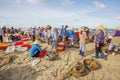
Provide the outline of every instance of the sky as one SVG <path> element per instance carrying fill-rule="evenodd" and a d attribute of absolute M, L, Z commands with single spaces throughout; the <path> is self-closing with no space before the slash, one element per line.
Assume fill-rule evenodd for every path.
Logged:
<path fill-rule="evenodd" d="M 103 25 L 108 28 L 115 28 L 120 26 L 120 0 L 0 0 L 0 26 L 6 25 L 7 26 L 21 27 L 26 28 L 34 25 L 37 26 L 45 26 L 49 24 L 50 25 L 53 27 L 61 27 L 61 25 L 67 25 L 75 27 L 86 26 L 93 28 L 99 25 Z"/>

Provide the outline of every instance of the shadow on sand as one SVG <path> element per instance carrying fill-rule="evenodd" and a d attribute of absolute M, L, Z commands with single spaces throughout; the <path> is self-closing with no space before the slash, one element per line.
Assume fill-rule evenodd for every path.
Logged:
<path fill-rule="evenodd" d="M 34 68 L 33 70 L 31 66 L 21 66 L 23 67 L 20 66 L 18 67 L 12 68 L 8 68 L 10 69 L 0 71 L 0 80 L 36 80 L 36 74 Z"/>

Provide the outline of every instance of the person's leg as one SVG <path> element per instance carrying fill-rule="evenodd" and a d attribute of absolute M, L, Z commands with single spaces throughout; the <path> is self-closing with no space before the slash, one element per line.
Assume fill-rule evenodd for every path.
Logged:
<path fill-rule="evenodd" d="M 40 55 L 39 57 L 40 52 L 37 52 L 36 54 L 31 57 L 33 57 L 37 59 L 38 60 L 40 60 Z"/>
<path fill-rule="evenodd" d="M 34 36 L 32 34 L 32 40 L 34 43 Z"/>
<path fill-rule="evenodd" d="M 54 41 L 52 41 L 52 48 L 51 49 L 55 48 L 54 47 Z"/>
<path fill-rule="evenodd" d="M 105 55 L 102 51 L 103 44 L 101 42 L 99 45 L 99 50 L 101 57 L 101 58 L 105 58 Z"/>
<path fill-rule="evenodd" d="M 80 49 L 79 54 L 82 55 L 82 44 L 80 44 L 79 49 L 79 51 Z"/>
<path fill-rule="evenodd" d="M 2 42 L 2 36 L 0 36 L 0 42 Z"/>
<path fill-rule="evenodd" d="M 111 52 L 113 48 L 115 45 L 112 43 L 111 42 L 108 48 L 108 52 Z"/>
<path fill-rule="evenodd" d="M 92 57 L 97 58 L 98 58 L 99 54 L 99 46 L 98 48 L 97 44 L 95 44 L 95 53 L 96 51 L 95 56 Z"/>
<path fill-rule="evenodd" d="M 84 56 L 85 48 L 85 44 L 82 44 L 82 56 Z"/>
<path fill-rule="evenodd" d="M 55 54 L 58 55 L 57 45 L 57 41 L 54 42 L 54 47 L 56 51 Z"/>
<path fill-rule="evenodd" d="M 33 38 L 34 42 L 36 40 L 36 36 L 34 34 L 34 40 Z"/>
<path fill-rule="evenodd" d="M 113 54 L 114 55 L 118 52 L 119 48 L 119 45 L 115 44 L 115 48 Z"/>
<path fill-rule="evenodd" d="M 117 52 L 119 48 L 119 44 L 118 46 L 116 43 L 114 51 L 116 51 Z"/>
<path fill-rule="evenodd" d="M 74 44 L 74 38 L 73 37 L 71 38 L 72 42 L 71 40 L 73 46 Z"/>

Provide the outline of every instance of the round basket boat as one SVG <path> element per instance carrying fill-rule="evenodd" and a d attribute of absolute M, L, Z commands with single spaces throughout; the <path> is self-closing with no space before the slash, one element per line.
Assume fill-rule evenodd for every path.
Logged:
<path fill-rule="evenodd" d="M 72 73 L 72 76 L 77 77 L 84 76 L 85 74 L 85 69 L 84 65 L 80 62 L 79 61 L 73 69 L 71 73 Z"/>
<path fill-rule="evenodd" d="M 90 70 L 94 70 L 98 69 L 100 65 L 98 64 L 99 63 L 94 60 L 89 59 L 85 59 L 83 62 L 85 67 Z"/>

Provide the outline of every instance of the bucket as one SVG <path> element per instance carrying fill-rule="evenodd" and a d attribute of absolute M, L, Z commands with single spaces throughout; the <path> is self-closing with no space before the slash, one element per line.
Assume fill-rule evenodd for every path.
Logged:
<path fill-rule="evenodd" d="M 48 50 L 43 50 L 43 51 L 39 53 L 39 57 L 44 57 L 46 55 L 47 51 Z"/>
<path fill-rule="evenodd" d="M 57 43 L 57 50 L 60 51 L 65 51 L 65 48 L 66 44 L 61 42 L 62 43 Z"/>
<path fill-rule="evenodd" d="M 51 51 L 48 51 L 46 55 L 47 55 L 45 59 L 49 61 L 54 61 L 56 59 L 56 55 L 55 52 Z"/>

